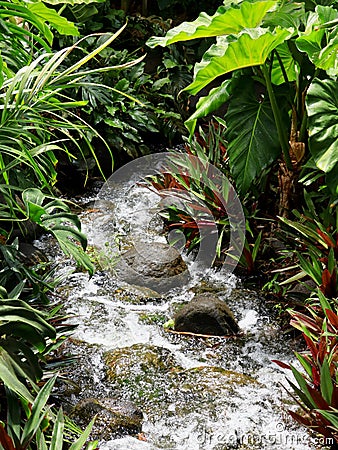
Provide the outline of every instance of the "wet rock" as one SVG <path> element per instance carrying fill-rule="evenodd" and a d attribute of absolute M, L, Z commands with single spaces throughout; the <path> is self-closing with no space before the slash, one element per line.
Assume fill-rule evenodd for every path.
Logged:
<path fill-rule="evenodd" d="M 177 366 L 178 364 L 175 358 L 170 351 L 161 347 L 145 344 L 134 344 L 134 345 L 106 352 L 105 357 L 106 364 L 109 366 L 108 377 L 112 380 L 121 380 L 123 377 L 128 378 L 136 374 L 143 374 L 152 381 L 152 375 L 159 375 Z"/>
<path fill-rule="evenodd" d="M 232 404 L 236 397 L 240 398 L 245 395 L 246 389 L 255 386 L 258 390 L 264 386 L 248 375 L 218 367 L 210 366 L 201 366 L 182 371 L 178 371 L 174 374 L 173 381 L 173 390 L 175 397 L 175 404 L 180 408 L 179 412 L 176 408 L 176 414 L 182 415 L 188 413 L 192 410 L 202 410 L 207 407 L 210 412 L 209 417 L 218 416 L 219 407 L 223 404 L 223 408 Z"/>
<path fill-rule="evenodd" d="M 214 335 L 219 336 L 226 335 L 230 335 L 238 333 L 240 329 L 232 312 L 225 302 L 210 294 L 200 294 L 193 298 L 191 301 L 175 314 L 174 318 L 175 324 L 175 330 L 185 332 L 190 332 L 198 334 Z"/>
<path fill-rule="evenodd" d="M 243 400 L 246 396 L 246 389 L 252 389 L 253 384 L 259 389 L 262 385 L 249 376 L 222 368 L 209 366 L 201 366 L 189 369 L 185 369 L 179 365 L 176 359 L 169 350 L 154 346 L 139 344 L 105 353 L 108 367 L 107 378 L 120 398 L 126 398 L 134 402 L 146 413 L 148 418 L 161 417 L 181 417 L 194 411 L 200 411 L 207 408 L 211 416 L 216 415 L 228 405 L 232 404 L 235 398 L 243 394 Z"/>
<path fill-rule="evenodd" d="M 90 344 L 71 337 L 65 340 L 58 350 L 57 356 L 65 360 L 69 359 L 69 364 L 64 367 L 63 373 L 63 377 L 58 377 L 55 386 L 53 393 L 62 400 L 64 409 L 68 414 L 72 410 L 76 403 L 81 399 L 89 397 L 95 397 L 101 395 L 111 396 L 115 395 L 106 391 L 101 383 L 101 375 L 97 368 L 102 368 L 102 379 L 104 376 L 104 370 L 105 366 L 101 356 L 103 352 L 99 345 Z"/>
<path fill-rule="evenodd" d="M 71 415 L 71 417 L 83 427 L 87 426 L 96 414 L 96 419 L 91 434 L 91 438 L 96 439 L 102 439 L 107 440 L 117 436 L 135 434 L 140 432 L 142 427 L 143 414 L 134 403 L 128 401 L 115 398 L 86 398 L 77 403 Z"/>
<path fill-rule="evenodd" d="M 134 345 L 106 352 L 105 355 L 105 361 L 108 367 L 107 373 L 107 377 L 113 388 L 117 390 L 122 397 L 130 399 L 143 406 L 145 403 L 149 407 L 154 403 L 161 403 L 167 401 L 171 396 L 170 387 L 172 383 L 171 379 L 174 372 L 182 369 L 176 359 L 169 350 L 156 346 L 144 344 L 134 344 Z"/>
<path fill-rule="evenodd" d="M 173 247 L 168 244 L 167 243 L 139 243 L 136 248 L 134 247 L 122 255 L 116 270 L 118 277 L 123 281 L 133 285 L 137 285 L 149 288 L 156 292 L 163 293 L 170 289 L 184 285 L 189 279 L 189 274 L 188 269 L 179 252 Z"/>
<path fill-rule="evenodd" d="M 34 265 L 38 264 L 42 262 L 48 262 L 48 257 L 39 249 L 33 245 L 29 243 L 24 242 L 20 242 L 19 245 L 20 258 L 23 263 L 27 265 Z"/>

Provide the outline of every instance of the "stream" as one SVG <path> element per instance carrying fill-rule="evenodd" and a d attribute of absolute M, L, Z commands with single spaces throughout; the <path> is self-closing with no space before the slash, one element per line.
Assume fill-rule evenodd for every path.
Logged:
<path fill-rule="evenodd" d="M 121 185 L 82 200 L 84 211 L 82 215 L 83 231 L 88 235 L 89 251 L 98 262 L 99 268 L 91 279 L 86 273 L 76 271 L 71 261 L 60 254 L 51 238 L 46 236 L 35 243 L 58 263 L 58 275 L 64 278 L 59 288 L 70 322 L 78 325 L 63 353 L 77 356 L 77 361 L 63 377 L 73 381 L 60 386 L 61 397 L 65 403 L 65 409 L 73 407 L 79 400 L 89 398 L 118 398 L 135 405 L 143 414 L 142 428 L 139 433 L 108 435 L 101 435 L 100 450 L 183 450 L 274 449 L 303 450 L 320 448 L 314 437 L 294 422 L 288 414 L 287 409 L 297 410 L 297 406 L 281 385 L 288 386 L 285 376 L 290 377 L 290 372 L 279 367 L 272 360 L 296 363 L 288 339 L 282 332 L 274 318 L 273 309 L 258 292 L 244 288 L 237 276 L 210 269 L 200 271 L 193 263 L 193 258 L 181 253 L 190 271 L 190 278 L 185 284 L 160 295 L 147 287 L 134 286 L 121 281 L 114 271 L 116 249 L 128 250 L 132 241 L 141 238 L 151 246 L 153 242 L 167 242 L 162 222 L 152 206 L 158 202 L 158 196 L 145 187 Z M 174 333 L 163 326 L 179 308 L 203 291 L 225 301 L 233 312 L 242 331 L 237 337 L 201 337 Z"/>

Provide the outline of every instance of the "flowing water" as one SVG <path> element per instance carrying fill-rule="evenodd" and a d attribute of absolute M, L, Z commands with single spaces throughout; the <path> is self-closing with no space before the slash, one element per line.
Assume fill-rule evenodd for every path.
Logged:
<path fill-rule="evenodd" d="M 305 450 L 319 448 L 306 430 L 297 426 L 289 417 L 287 409 L 297 409 L 281 385 L 288 386 L 285 377 L 291 374 L 277 366 L 272 360 L 294 361 L 288 338 L 284 336 L 273 316 L 273 310 L 258 293 L 245 289 L 234 275 L 226 275 L 210 269 L 200 273 L 193 267 L 190 281 L 187 285 L 161 296 L 142 288 L 122 284 L 105 262 L 92 278 L 81 272 L 68 273 L 73 266 L 63 258 L 58 272 L 65 277 L 59 292 L 65 299 L 66 308 L 74 323 L 79 324 L 72 338 L 80 340 L 78 353 L 81 362 L 74 369 L 74 378 L 80 379 L 81 391 L 70 394 L 70 402 L 75 403 L 80 397 L 120 397 L 134 402 L 143 412 L 142 436 L 120 436 L 100 443 L 100 450 L 168 449 L 177 450 L 285 449 Z M 94 208 L 85 210 L 82 219 L 94 255 L 102 262 L 101 253 L 108 245 L 112 262 L 116 248 L 129 248 L 131 240 L 141 236 L 148 242 L 165 241 L 161 222 L 152 209 L 155 194 L 138 185 L 132 193 L 124 187 L 105 192 L 104 201 L 96 202 Z M 179 335 L 164 329 L 163 324 L 171 318 L 176 310 L 199 292 L 208 292 L 227 302 L 237 319 L 244 334 L 235 338 L 212 337 L 208 338 Z M 120 374 L 108 380 L 106 362 L 107 351 L 114 355 L 115 360 L 121 359 Z M 55 251 L 52 241 L 45 238 L 37 244 L 53 255 Z M 192 260 L 184 256 L 189 267 L 193 266 Z"/>

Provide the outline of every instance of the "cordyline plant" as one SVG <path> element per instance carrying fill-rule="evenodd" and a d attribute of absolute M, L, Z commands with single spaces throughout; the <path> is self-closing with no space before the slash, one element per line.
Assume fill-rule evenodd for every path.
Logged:
<path fill-rule="evenodd" d="M 251 245 L 246 236 L 242 236 L 244 243 L 243 250 L 238 252 L 238 248 L 232 248 L 228 245 L 230 233 L 230 225 L 228 215 L 233 199 L 233 193 L 229 186 L 228 180 L 231 179 L 224 137 L 224 122 L 218 118 L 211 122 L 206 131 L 201 127 L 190 142 L 186 143 L 185 149 L 187 157 L 182 160 L 178 158 L 175 165 L 163 174 L 148 178 L 151 186 L 156 189 L 158 194 L 164 198 L 172 195 L 173 190 L 183 199 L 186 192 L 185 210 L 180 210 L 177 205 L 171 205 L 167 204 L 161 215 L 165 220 L 170 230 L 177 229 L 182 230 L 185 236 L 185 247 L 189 252 L 200 244 L 202 237 L 201 229 L 211 230 L 217 225 L 218 239 L 215 251 L 217 259 L 214 263 L 221 262 L 226 255 L 232 257 L 234 266 L 238 264 L 245 269 L 248 273 L 252 273 L 256 267 L 255 261 L 257 256 L 262 234 L 260 232 Z M 224 174 L 224 178 L 221 183 L 214 183 L 212 179 L 205 180 L 207 164 L 212 164 Z M 196 156 L 200 162 L 200 168 L 196 163 Z M 245 199 L 241 202 L 245 209 Z"/>
<path fill-rule="evenodd" d="M 285 228 L 283 237 L 288 245 L 290 242 L 297 261 L 297 265 L 302 270 L 290 278 L 282 282 L 282 284 L 288 284 L 300 280 L 306 276 L 312 279 L 312 280 L 326 297 L 335 299 L 338 295 L 337 270 L 338 248 L 338 216 L 335 217 L 333 209 L 330 207 L 325 209 L 322 215 L 317 212 L 314 207 L 309 198 L 305 194 L 305 198 L 310 208 L 302 214 L 293 209 L 293 214 L 297 220 L 291 220 L 287 218 L 280 218 Z"/>
<path fill-rule="evenodd" d="M 201 62 L 195 65 L 194 81 L 183 90 L 193 95 L 200 94 L 213 83 L 219 84 L 205 96 L 201 97 L 193 115 L 185 122 L 192 135 L 198 119 L 211 113 L 224 104 L 228 104 L 225 120 L 227 125 L 227 148 L 231 170 L 239 191 L 244 194 L 264 169 L 279 159 L 280 215 L 285 217 L 289 211 L 294 185 L 304 160 L 313 159 L 318 170 L 326 175 L 326 183 L 334 194 L 338 191 L 338 141 L 337 137 L 338 115 L 338 85 L 336 81 L 338 70 L 338 18 L 337 3 L 333 0 L 302 2 L 274 0 L 258 1 L 225 1 L 212 17 L 203 12 L 194 22 L 186 22 L 171 30 L 163 37 L 153 37 L 147 42 L 150 47 L 171 45 L 176 42 L 202 38 L 216 38 L 216 42 L 205 53 Z"/>
<path fill-rule="evenodd" d="M 302 373 L 292 365 L 289 365 L 279 361 L 274 361 L 281 367 L 291 370 L 297 384 L 289 380 L 288 381 L 294 393 L 294 397 L 301 408 L 301 412 L 288 411 L 297 422 L 334 441 L 333 449 L 338 443 L 338 317 L 336 310 L 337 302 L 328 300 L 318 289 L 318 302 L 307 308 L 306 314 L 290 310 L 292 318 L 291 325 L 302 332 L 307 348 L 305 352 L 295 354 L 305 373 Z"/>

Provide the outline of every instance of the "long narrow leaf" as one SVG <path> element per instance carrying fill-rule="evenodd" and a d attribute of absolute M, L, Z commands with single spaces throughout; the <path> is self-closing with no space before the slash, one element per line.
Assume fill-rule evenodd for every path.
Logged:
<path fill-rule="evenodd" d="M 56 380 L 56 376 L 48 381 L 39 392 L 36 398 L 33 403 L 32 408 L 31 415 L 26 423 L 22 434 L 21 441 L 23 445 L 27 444 L 29 441 L 35 434 L 45 416 L 45 406 L 48 400 L 55 382 Z"/>

